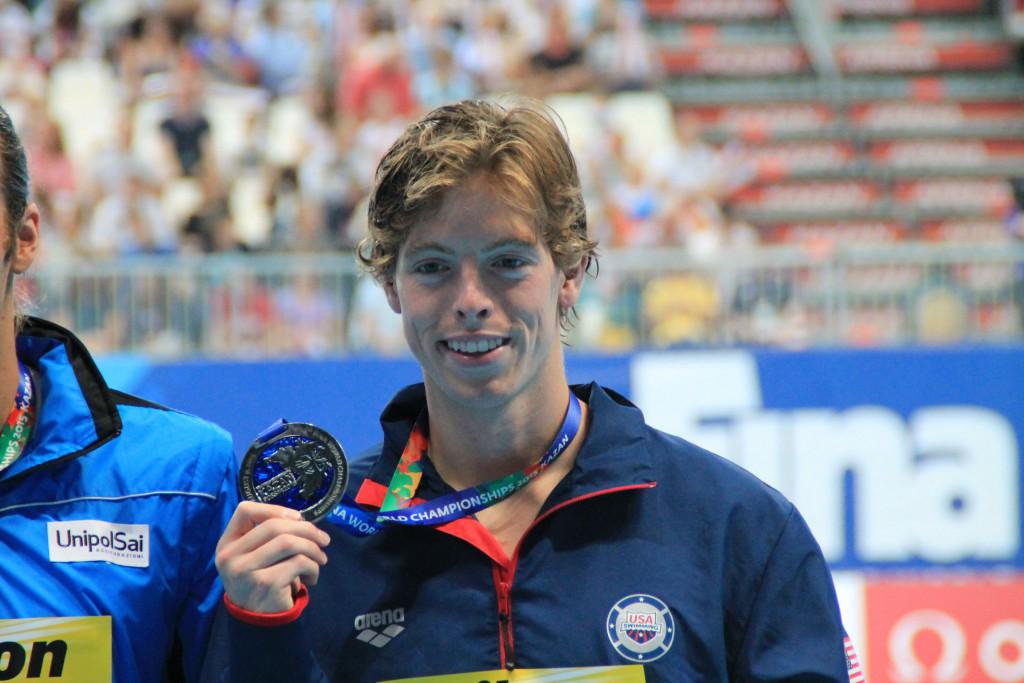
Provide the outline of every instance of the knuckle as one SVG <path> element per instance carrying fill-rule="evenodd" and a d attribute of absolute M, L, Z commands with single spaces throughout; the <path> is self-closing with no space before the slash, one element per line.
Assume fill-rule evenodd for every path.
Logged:
<path fill-rule="evenodd" d="M 301 556 L 306 550 L 304 539 L 289 534 L 280 536 L 274 539 L 274 551 L 285 556 Z"/>
<path fill-rule="evenodd" d="M 260 572 L 251 577 L 251 587 L 256 594 L 265 595 L 271 592 L 275 587 L 275 585 L 271 575 L 265 572 Z"/>
<path fill-rule="evenodd" d="M 235 514 L 246 516 L 252 516 L 258 509 L 258 504 L 252 501 L 242 500 L 237 506 Z"/>

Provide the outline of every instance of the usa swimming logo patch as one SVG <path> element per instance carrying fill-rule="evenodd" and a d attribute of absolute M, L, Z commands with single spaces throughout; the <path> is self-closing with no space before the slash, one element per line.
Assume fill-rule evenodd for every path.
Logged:
<path fill-rule="evenodd" d="M 607 634 L 612 645 L 619 655 L 628 660 L 642 663 L 656 660 L 663 656 L 671 647 L 674 637 L 674 621 L 670 610 L 660 599 L 644 594 L 634 594 L 621 599 L 610 610 L 607 620 Z"/>

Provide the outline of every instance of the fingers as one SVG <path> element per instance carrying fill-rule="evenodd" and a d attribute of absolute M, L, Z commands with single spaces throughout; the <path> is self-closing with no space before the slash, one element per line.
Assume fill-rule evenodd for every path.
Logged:
<path fill-rule="evenodd" d="M 243 535 L 262 522 L 276 518 L 298 521 L 302 520 L 302 515 L 297 511 L 283 506 L 247 501 L 241 501 L 237 507 L 222 535 L 222 540 L 238 538 Z"/>
<path fill-rule="evenodd" d="M 327 557 L 321 548 L 330 542 L 329 535 L 303 519 L 298 512 L 284 507 L 245 501 L 239 504 L 217 546 L 216 565 L 230 599 L 242 608 L 263 612 L 274 612 L 289 609 L 300 582 L 314 586 L 318 580 L 320 567 L 327 562 Z"/>
<path fill-rule="evenodd" d="M 228 544 L 237 546 L 242 552 L 246 552 L 275 538 L 284 535 L 290 535 L 307 540 L 319 546 L 326 546 L 329 542 L 329 535 L 311 523 L 304 520 L 298 520 L 275 518 L 271 518 L 252 528 L 243 535 L 229 540 L 225 536 L 223 540 Z"/>
<path fill-rule="evenodd" d="M 327 558 L 320 545 L 326 545 L 329 535 L 307 522 L 294 522 L 278 520 L 270 520 L 224 547 L 224 554 L 229 561 L 235 561 L 237 569 L 244 570 L 265 568 L 296 555 L 304 555 L 320 564 L 326 563 Z"/>

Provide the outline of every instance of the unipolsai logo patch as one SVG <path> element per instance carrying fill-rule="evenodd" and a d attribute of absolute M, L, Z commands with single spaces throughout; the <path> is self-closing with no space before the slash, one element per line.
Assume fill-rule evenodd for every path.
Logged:
<path fill-rule="evenodd" d="M 50 562 L 77 562 L 104 561 L 114 564 L 133 567 L 149 567 L 149 524 L 120 524 L 97 520 L 47 522 Z"/>
<path fill-rule="evenodd" d="M 634 594 L 621 599 L 610 610 L 607 620 L 607 632 L 610 642 L 619 655 L 630 661 L 639 662 L 650 662 L 662 657 L 670 648 L 674 639 L 674 620 L 670 610 L 660 599 L 644 594 Z"/>

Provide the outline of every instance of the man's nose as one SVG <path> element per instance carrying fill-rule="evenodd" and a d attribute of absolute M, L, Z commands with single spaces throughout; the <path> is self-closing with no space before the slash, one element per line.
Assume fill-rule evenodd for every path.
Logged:
<path fill-rule="evenodd" d="M 461 269 L 457 285 L 454 304 L 457 317 L 461 320 L 472 321 L 482 321 L 489 317 L 493 308 L 493 303 L 479 272 L 475 267 L 465 267 Z"/>

